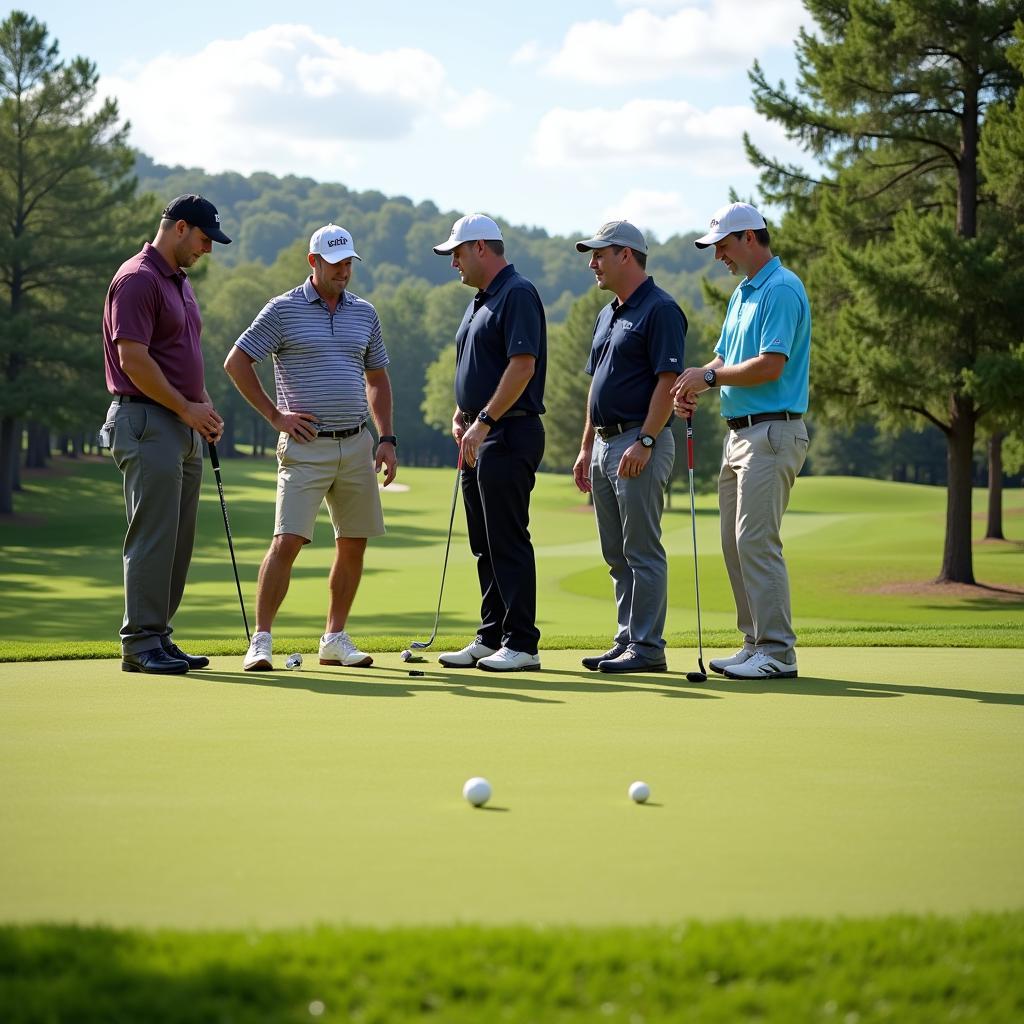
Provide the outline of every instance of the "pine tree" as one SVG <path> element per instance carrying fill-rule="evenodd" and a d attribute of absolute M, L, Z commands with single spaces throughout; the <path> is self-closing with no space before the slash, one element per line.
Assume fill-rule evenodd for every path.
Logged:
<path fill-rule="evenodd" d="M 835 419 L 852 421 L 869 411 L 881 426 L 893 429 L 922 418 L 946 436 L 948 473 L 946 533 L 939 582 L 974 583 L 971 543 L 972 456 L 978 420 L 1007 407 L 1005 375 L 1013 366 L 1024 323 L 1017 299 L 1024 284 L 1024 264 L 1016 219 L 994 202 L 980 171 L 979 156 L 989 104 L 1012 100 L 1023 79 L 1007 57 L 1020 0 L 805 0 L 818 28 L 796 40 L 799 75 L 796 94 L 769 83 L 756 63 L 751 73 L 756 109 L 779 124 L 826 168 L 817 180 L 797 167 L 779 164 L 748 143 L 748 151 L 762 172 L 762 194 L 788 210 L 782 226 L 789 257 L 805 275 L 815 315 L 812 393 Z"/>
<path fill-rule="evenodd" d="M 116 105 L 108 100 L 93 110 L 97 79 L 95 66 L 81 57 L 62 63 L 45 26 L 24 12 L 14 11 L 0 25 L 0 382 L 0 513 L 12 512 L 12 481 L 20 446 L 22 420 L 35 418 L 53 426 L 100 422 L 103 416 L 102 357 L 97 341 L 105 286 L 118 264 L 141 242 L 139 212 L 152 204 L 133 202 L 132 154 L 125 142 L 127 125 L 119 125 Z"/>

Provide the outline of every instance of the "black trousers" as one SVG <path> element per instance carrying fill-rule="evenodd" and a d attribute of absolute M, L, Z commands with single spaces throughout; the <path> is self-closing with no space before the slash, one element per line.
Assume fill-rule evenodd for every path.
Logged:
<path fill-rule="evenodd" d="M 534 553 L 529 532 L 529 502 L 545 443 L 544 427 L 539 416 L 523 416 L 500 421 L 480 445 L 476 467 L 462 469 L 462 490 L 471 550 L 476 558 L 482 599 L 479 635 L 484 644 L 495 649 L 502 646 L 536 655 L 540 633 L 536 626 L 536 574 Z"/>

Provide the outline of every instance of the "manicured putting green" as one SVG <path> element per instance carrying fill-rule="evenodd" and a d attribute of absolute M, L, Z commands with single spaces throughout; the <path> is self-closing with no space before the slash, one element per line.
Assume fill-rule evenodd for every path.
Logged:
<path fill-rule="evenodd" d="M 301 673 L 243 674 L 237 657 L 216 659 L 209 670 L 174 680 L 123 674 L 113 660 L 0 665 L 0 905 L 4 921 L 70 921 L 186 928 L 307 925 L 319 922 L 374 924 L 554 922 L 638 924 L 696 918 L 861 915 L 1002 909 L 1024 905 L 1024 689 L 1016 650 L 804 649 L 799 682 L 688 685 L 681 674 L 696 665 L 692 650 L 669 651 L 670 674 L 613 678 L 584 672 L 574 651 L 545 652 L 542 674 L 448 673 L 429 663 L 413 678 L 394 652 L 368 670 L 325 669 L 309 662 Z M 487 776 L 495 790 L 487 809 L 474 810 L 461 799 L 461 784 L 471 775 Z M 649 805 L 633 805 L 626 789 L 637 778 L 653 787 Z"/>

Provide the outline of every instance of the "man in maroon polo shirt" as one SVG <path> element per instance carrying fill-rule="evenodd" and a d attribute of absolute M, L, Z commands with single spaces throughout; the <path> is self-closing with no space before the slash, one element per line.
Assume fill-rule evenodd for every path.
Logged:
<path fill-rule="evenodd" d="M 120 267 L 109 286 L 103 317 L 104 356 L 107 388 L 114 397 L 100 436 L 123 476 L 128 528 L 123 548 L 125 609 L 121 635 L 124 671 L 178 675 L 208 665 L 208 658 L 186 655 L 171 639 L 171 619 L 180 604 L 193 548 L 203 461 L 202 440 L 219 441 L 224 424 L 206 392 L 200 339 L 202 323 L 197 301 L 185 271 L 217 242 L 228 244 L 214 205 L 199 195 L 180 195 L 163 210 L 155 239 Z"/>

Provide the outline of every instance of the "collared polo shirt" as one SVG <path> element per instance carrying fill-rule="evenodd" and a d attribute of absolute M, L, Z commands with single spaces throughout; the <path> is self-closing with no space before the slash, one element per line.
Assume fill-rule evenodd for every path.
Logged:
<path fill-rule="evenodd" d="M 234 344 L 257 362 L 272 355 L 278 406 L 287 412 L 306 412 L 316 415 L 320 430 L 346 430 L 364 423 L 369 413 L 365 389 L 365 371 L 385 368 L 389 361 L 382 339 L 380 323 L 373 305 L 345 290 L 332 314 L 308 277 L 303 284 L 270 300 L 245 332 Z"/>
<path fill-rule="evenodd" d="M 727 366 L 735 365 L 764 353 L 779 353 L 787 358 L 781 378 L 753 387 L 721 386 L 721 416 L 731 418 L 769 412 L 806 412 L 808 407 L 811 312 L 804 286 L 796 275 L 782 266 L 776 255 L 752 278 L 742 280 L 731 296 L 720 337 L 715 350 Z"/>
<path fill-rule="evenodd" d="M 515 271 L 514 265 L 508 263 L 485 288 L 479 291 L 468 306 L 456 335 L 456 365 L 455 396 L 458 407 L 465 411 L 475 412 L 484 409 L 494 393 L 511 357 L 519 355 L 533 355 L 536 361 L 534 375 L 509 411 L 516 410 L 539 414 L 544 413 L 543 397 L 546 372 L 546 322 L 542 302 L 533 284 Z"/>
<path fill-rule="evenodd" d="M 624 302 L 615 299 L 600 312 L 595 326 L 591 352 L 584 370 L 592 377 L 590 413 L 591 422 L 596 426 L 644 420 L 649 410 L 650 400 L 662 372 L 682 373 L 687 320 L 680 307 L 668 293 L 655 285 L 653 277 L 647 277 Z"/>
<path fill-rule="evenodd" d="M 190 401 L 201 402 L 205 388 L 201 340 L 202 320 L 194 292 L 185 272 L 173 269 L 157 248 L 147 242 L 139 253 L 125 262 L 114 275 L 105 300 L 102 324 L 106 385 L 111 394 L 138 395 L 142 394 L 121 367 L 117 347 L 117 341 L 133 341 L 144 345 L 171 385 Z"/>

